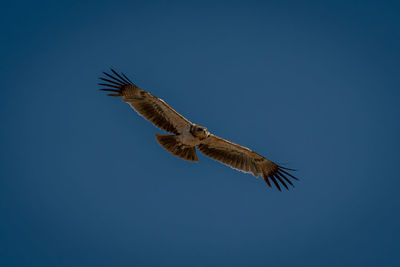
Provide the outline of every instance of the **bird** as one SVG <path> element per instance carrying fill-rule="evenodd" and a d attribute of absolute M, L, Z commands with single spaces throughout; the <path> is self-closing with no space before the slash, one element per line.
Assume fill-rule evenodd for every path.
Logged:
<path fill-rule="evenodd" d="M 116 72 L 112 67 L 109 72 L 103 72 L 104 76 L 99 78 L 102 81 L 98 84 L 103 87 L 100 90 L 111 92 L 107 96 L 117 97 L 121 97 L 122 101 L 130 105 L 138 114 L 169 134 L 155 134 L 156 139 L 161 146 L 172 154 L 187 161 L 198 162 L 196 149 L 206 156 L 211 158 L 234 169 L 254 175 L 257 179 L 260 175 L 270 188 L 274 185 L 280 191 L 282 186 L 289 190 L 288 184 L 294 187 L 291 179 L 300 180 L 289 172 L 297 170 L 278 165 L 248 148 L 229 141 L 210 133 L 206 127 L 193 123 L 169 106 L 166 102 L 152 94 L 140 88 L 128 78 L 125 74 Z"/>

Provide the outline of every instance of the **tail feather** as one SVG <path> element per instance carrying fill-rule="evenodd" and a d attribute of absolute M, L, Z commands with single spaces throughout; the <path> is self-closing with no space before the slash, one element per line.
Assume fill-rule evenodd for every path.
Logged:
<path fill-rule="evenodd" d="M 155 134 L 156 138 L 159 144 L 168 151 L 174 155 L 186 160 L 198 162 L 197 154 L 196 151 L 195 147 L 187 146 L 181 143 L 176 135 L 165 135 Z"/>

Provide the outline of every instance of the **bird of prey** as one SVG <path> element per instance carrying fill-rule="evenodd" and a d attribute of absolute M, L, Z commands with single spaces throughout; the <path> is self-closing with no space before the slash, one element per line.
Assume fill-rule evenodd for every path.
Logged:
<path fill-rule="evenodd" d="M 293 185 L 291 179 L 299 180 L 294 176 L 288 172 L 294 170 L 280 166 L 251 150 L 243 146 L 234 143 L 212 134 L 204 127 L 191 122 L 176 111 L 161 99 L 135 85 L 127 76 L 122 73 L 118 73 L 111 68 L 111 73 L 103 72 L 105 76 L 100 78 L 102 82 L 98 84 L 105 87 L 100 90 L 113 92 L 108 96 L 118 97 L 122 97 L 122 100 L 127 103 L 140 115 L 151 122 L 157 127 L 171 134 L 167 135 L 156 134 L 156 139 L 161 146 L 174 155 L 188 161 L 198 162 L 196 148 L 205 155 L 211 158 L 240 171 L 253 174 L 257 178 L 260 174 L 268 186 L 271 187 L 270 179 L 279 191 L 281 191 L 280 183 L 288 190 L 288 184 Z"/>

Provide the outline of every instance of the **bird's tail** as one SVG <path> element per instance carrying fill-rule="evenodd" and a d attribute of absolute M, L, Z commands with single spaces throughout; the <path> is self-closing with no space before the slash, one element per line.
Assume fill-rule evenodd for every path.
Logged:
<path fill-rule="evenodd" d="M 165 135 L 155 134 L 156 138 L 159 144 L 168 151 L 174 155 L 186 160 L 190 161 L 194 161 L 197 162 L 198 160 L 196 151 L 195 147 L 189 146 L 187 146 L 181 143 L 176 135 Z"/>

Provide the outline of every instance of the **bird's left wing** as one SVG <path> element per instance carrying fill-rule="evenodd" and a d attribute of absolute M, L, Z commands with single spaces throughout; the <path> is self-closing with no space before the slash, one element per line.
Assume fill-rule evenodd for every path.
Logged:
<path fill-rule="evenodd" d="M 211 134 L 208 138 L 204 139 L 200 145 L 198 145 L 198 149 L 205 155 L 233 168 L 241 171 L 251 173 L 257 178 L 260 174 L 269 187 L 271 187 L 270 179 L 280 191 L 281 190 L 278 181 L 287 189 L 288 189 L 287 183 L 293 186 L 293 185 L 289 178 L 297 179 L 296 177 L 286 171 L 293 170 L 278 165 L 253 151 L 245 147 L 228 141 L 224 139 Z"/>
<path fill-rule="evenodd" d="M 108 95 L 110 96 L 123 97 L 123 101 L 129 104 L 137 113 L 153 123 L 156 126 L 170 133 L 179 134 L 187 127 L 192 124 L 192 123 L 172 108 L 165 102 L 161 99 L 138 87 L 123 74 L 119 74 L 112 69 L 111 70 L 114 75 L 104 72 L 105 77 L 100 78 L 104 83 L 99 83 L 99 85 L 106 86 L 106 88 L 100 90 L 115 92 Z"/>

